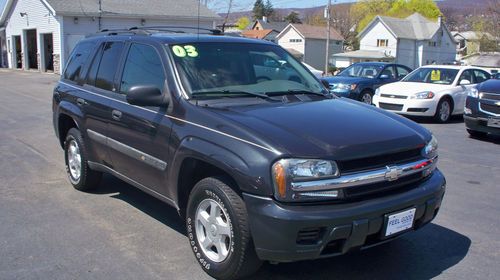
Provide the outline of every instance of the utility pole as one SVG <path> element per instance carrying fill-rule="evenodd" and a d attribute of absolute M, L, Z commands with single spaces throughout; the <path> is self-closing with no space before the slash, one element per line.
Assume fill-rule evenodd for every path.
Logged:
<path fill-rule="evenodd" d="M 325 68 L 325 75 L 328 75 L 330 55 L 330 39 L 331 23 L 331 11 L 330 13 L 331 7 L 331 0 L 329 0 L 325 12 L 325 16 L 327 20 L 327 36 L 326 49 Z"/>

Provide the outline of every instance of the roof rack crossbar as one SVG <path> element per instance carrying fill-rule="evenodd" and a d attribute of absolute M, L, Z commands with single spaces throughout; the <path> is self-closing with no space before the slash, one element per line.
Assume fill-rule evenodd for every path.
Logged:
<path fill-rule="evenodd" d="M 133 27 L 128 30 L 145 30 L 164 31 L 176 33 L 182 33 L 184 32 L 180 31 L 174 29 L 179 29 L 198 30 L 207 31 L 214 35 L 222 35 L 222 31 L 218 29 L 201 28 L 188 26 L 146 26 L 142 27 Z"/>

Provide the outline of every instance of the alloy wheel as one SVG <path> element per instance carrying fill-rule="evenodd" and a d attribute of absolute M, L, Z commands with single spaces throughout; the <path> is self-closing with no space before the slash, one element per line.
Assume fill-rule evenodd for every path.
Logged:
<path fill-rule="evenodd" d="M 196 235 L 202 251 L 211 261 L 218 263 L 222 262 L 228 257 L 231 244 L 231 231 L 228 216 L 223 207 L 216 201 L 212 199 L 204 199 L 199 205 L 196 212 L 195 221 L 195 225 Z"/>

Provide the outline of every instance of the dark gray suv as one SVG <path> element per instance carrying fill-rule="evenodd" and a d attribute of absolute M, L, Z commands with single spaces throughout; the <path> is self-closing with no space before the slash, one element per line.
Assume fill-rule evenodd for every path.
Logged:
<path fill-rule="evenodd" d="M 438 213 L 445 190 L 445 179 L 437 167 L 437 141 L 428 130 L 407 119 L 355 101 L 335 97 L 295 58 L 279 46 L 263 41 L 212 35 L 189 34 L 167 28 L 138 28 L 130 30 L 101 32 L 78 43 L 53 94 L 53 119 L 56 134 L 64 151 L 69 182 L 78 190 L 88 191 L 98 186 L 103 172 L 109 173 L 175 207 L 185 220 L 189 245 L 199 263 L 208 274 L 219 279 L 235 279 L 255 272 L 263 261 L 285 262 L 334 256 L 389 241 L 406 232 L 420 228 L 431 221 Z M 269 57 L 277 62 L 271 74 L 257 63 L 255 57 Z"/>

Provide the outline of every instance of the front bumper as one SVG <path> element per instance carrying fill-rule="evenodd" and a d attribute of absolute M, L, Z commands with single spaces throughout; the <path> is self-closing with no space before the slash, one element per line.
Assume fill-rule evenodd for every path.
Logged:
<path fill-rule="evenodd" d="M 481 117 L 469 115 L 464 115 L 464 120 L 466 128 L 471 130 L 476 131 L 493 134 L 494 135 L 500 135 L 500 128 L 490 127 L 486 124 L 488 123 L 488 118 Z"/>
<path fill-rule="evenodd" d="M 411 190 L 402 193 L 356 202 L 322 205 L 294 205 L 282 204 L 268 197 L 261 197 L 248 194 L 243 195 L 247 207 L 250 226 L 257 254 L 261 260 L 284 262 L 320 258 L 343 254 L 353 250 L 367 248 L 397 238 L 383 239 L 382 234 L 385 215 L 410 208 L 416 207 L 414 229 L 417 229 L 431 221 L 437 215 L 445 190 L 445 179 L 440 171 L 436 170 L 430 177 Z M 318 229 L 317 233 L 318 238 L 306 244 L 299 242 L 299 233 L 308 232 Z"/>
<path fill-rule="evenodd" d="M 425 116 L 430 117 L 435 115 L 437 107 L 437 100 L 433 99 L 398 99 L 394 98 L 382 97 L 376 94 L 373 98 L 373 103 L 376 107 L 380 108 L 396 113 L 405 115 L 420 116 Z M 398 108 L 390 109 L 384 105 L 391 107 L 400 107 Z"/>

